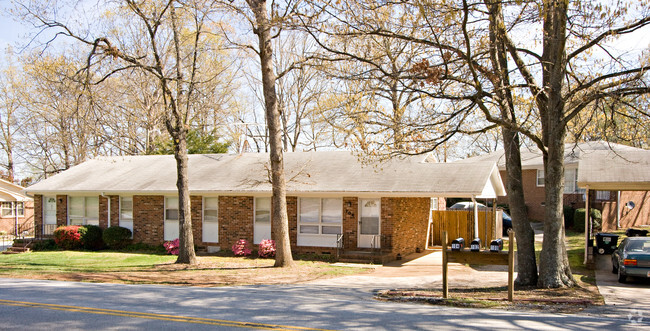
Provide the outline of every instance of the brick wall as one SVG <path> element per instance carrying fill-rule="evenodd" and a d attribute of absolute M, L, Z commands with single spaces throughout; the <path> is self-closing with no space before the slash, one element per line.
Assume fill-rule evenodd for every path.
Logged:
<path fill-rule="evenodd" d="M 343 200 L 343 229 L 342 229 L 344 237 L 344 249 L 348 250 L 352 250 L 357 249 L 358 243 L 358 211 L 359 213 L 358 198 L 356 197 L 344 197 Z"/>
<path fill-rule="evenodd" d="M 68 203 L 67 195 L 57 195 L 56 198 L 56 209 L 57 227 L 67 225 L 67 201 Z"/>
<path fill-rule="evenodd" d="M 153 245 L 163 244 L 164 234 L 164 196 L 137 196 L 137 195 L 133 197 L 133 228 L 134 226 L 133 236 L 134 242 L 141 242 Z"/>
<path fill-rule="evenodd" d="M 190 196 L 191 211 L 192 229 L 194 244 L 200 247 L 206 246 L 202 239 L 202 201 L 202 196 Z"/>
<path fill-rule="evenodd" d="M 621 204 L 621 215 L 620 224 L 622 229 L 637 227 L 644 225 L 650 225 L 650 191 L 622 191 L 620 200 Z M 614 201 L 607 201 L 602 203 L 603 231 L 612 231 L 616 229 L 616 193 L 613 192 L 609 195 L 614 197 Z M 635 205 L 634 209 L 629 209 L 624 205 L 631 200 Z"/>
<path fill-rule="evenodd" d="M 425 250 L 427 229 L 429 218 L 430 202 L 430 198 L 381 198 L 381 231 L 384 236 L 382 247 L 389 248 L 394 255 L 400 254 L 403 256 L 416 252 L 416 249 Z"/>
<path fill-rule="evenodd" d="M 120 210 L 120 203 L 119 196 L 115 195 L 111 195 L 113 196 L 108 196 L 110 197 L 111 205 L 111 210 L 110 225 L 108 226 L 119 226 Z"/>
<path fill-rule="evenodd" d="M 12 234 L 16 233 L 16 225 L 18 225 L 18 232 L 28 231 L 29 234 L 33 234 L 35 229 L 34 218 L 34 202 L 30 200 L 31 201 L 24 201 L 23 206 L 23 216 L 16 217 L 12 215 L 4 217 L 0 216 L 0 231 L 4 231 Z M 6 201 L 9 202 L 15 203 L 15 201 Z M 15 208 L 15 205 L 11 206 Z"/>
<path fill-rule="evenodd" d="M 35 235 L 39 235 L 43 233 L 43 196 L 41 195 L 34 195 L 34 210 L 33 208 L 34 214 L 34 223 Z"/>
<path fill-rule="evenodd" d="M 108 217 L 109 213 L 108 206 L 109 197 L 107 197 L 99 196 L 99 227 L 105 230 L 108 226 Z"/>
<path fill-rule="evenodd" d="M 237 240 L 241 239 L 245 239 L 249 242 L 253 243 L 253 238 L 254 198 L 243 196 L 220 196 L 219 201 L 219 242 L 222 249 L 230 249 Z"/>

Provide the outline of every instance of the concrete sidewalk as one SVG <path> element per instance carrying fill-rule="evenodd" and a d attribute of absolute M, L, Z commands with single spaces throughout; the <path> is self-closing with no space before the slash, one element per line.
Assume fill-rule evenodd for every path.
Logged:
<path fill-rule="evenodd" d="M 400 261 L 394 261 L 382 266 L 378 266 L 372 273 L 360 275 L 346 276 L 309 282 L 308 284 L 341 286 L 355 288 L 381 289 L 408 288 L 442 288 L 442 251 L 436 250 L 409 255 Z M 452 262 L 449 266 L 449 288 L 473 288 L 507 286 L 507 266 L 478 266 L 474 268 Z"/>

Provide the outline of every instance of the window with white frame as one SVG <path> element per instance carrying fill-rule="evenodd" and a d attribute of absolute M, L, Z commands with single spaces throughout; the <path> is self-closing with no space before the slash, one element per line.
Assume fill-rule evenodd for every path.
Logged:
<path fill-rule="evenodd" d="M 1 216 L 4 217 L 8 217 L 13 216 L 13 203 L 11 202 L 2 202 L 1 205 Z"/>
<path fill-rule="evenodd" d="M 610 198 L 610 191 L 596 191 L 596 200 L 609 200 Z"/>
<path fill-rule="evenodd" d="M 133 197 L 121 196 L 120 199 L 120 203 L 119 226 L 130 229 L 133 234 Z"/>
<path fill-rule="evenodd" d="M 537 172 L 536 181 L 536 185 L 539 187 L 543 187 L 544 185 L 545 175 L 544 170 L 539 170 L 538 168 Z"/>
<path fill-rule="evenodd" d="M 565 194 L 580 193 L 582 190 L 579 189 L 577 183 L 578 174 L 578 170 L 576 169 L 565 169 L 565 183 L 564 192 Z"/>
<path fill-rule="evenodd" d="M 218 242 L 218 197 L 204 197 L 203 202 L 203 223 L 202 232 L 203 230 L 202 238 L 204 242 Z"/>
<path fill-rule="evenodd" d="M 99 198 L 96 196 L 70 196 L 68 199 L 68 225 L 99 225 Z"/>
<path fill-rule="evenodd" d="M 342 198 L 300 198 L 299 231 L 300 234 L 331 235 L 341 234 L 342 216 Z"/>
<path fill-rule="evenodd" d="M 439 208 L 438 203 L 439 205 L 439 201 L 438 198 L 431 198 L 430 205 L 430 210 L 438 210 Z"/>
<path fill-rule="evenodd" d="M 164 224 L 164 240 L 167 241 L 173 240 L 179 237 L 179 201 L 178 197 L 165 197 Z"/>
<path fill-rule="evenodd" d="M 21 217 L 25 216 L 24 215 L 24 202 L 15 202 L 16 208 L 16 216 Z"/>

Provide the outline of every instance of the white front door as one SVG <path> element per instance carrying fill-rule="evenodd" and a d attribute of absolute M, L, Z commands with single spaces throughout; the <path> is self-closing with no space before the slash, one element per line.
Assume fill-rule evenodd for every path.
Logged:
<path fill-rule="evenodd" d="M 380 199 L 360 199 L 359 201 L 360 211 L 358 231 L 358 247 L 363 248 L 380 248 Z"/>
<path fill-rule="evenodd" d="M 267 239 L 271 239 L 271 198 L 255 198 L 255 207 L 254 230 L 254 244 L 259 244 L 262 240 Z"/>
<path fill-rule="evenodd" d="M 52 235 L 56 227 L 56 197 L 50 196 L 43 196 L 43 235 Z"/>

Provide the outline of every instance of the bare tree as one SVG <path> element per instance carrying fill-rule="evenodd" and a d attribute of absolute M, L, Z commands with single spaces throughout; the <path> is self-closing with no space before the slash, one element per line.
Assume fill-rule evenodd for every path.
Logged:
<path fill-rule="evenodd" d="M 278 37 L 287 23 L 290 19 L 289 15 L 295 11 L 296 2 L 290 0 L 283 3 L 274 3 L 268 9 L 269 4 L 264 0 L 246 0 L 245 3 L 237 1 L 222 2 L 223 8 L 244 18 L 257 38 L 256 46 L 239 43 L 243 48 L 255 52 L 259 58 L 266 123 L 268 135 L 272 191 L 272 217 L 273 237 L 276 242 L 276 267 L 291 267 L 295 265 L 291 252 L 286 201 L 286 182 L 284 170 L 284 161 L 282 141 L 282 128 L 281 117 L 276 89 L 277 80 L 294 67 L 289 68 L 284 72 L 277 74 L 274 67 L 273 40 Z"/>
<path fill-rule="evenodd" d="M 206 24 L 213 21 L 213 3 L 209 1 L 153 1 L 143 2 L 130 0 L 116 2 L 110 9 L 115 11 L 117 16 L 109 16 L 109 22 L 99 20 L 88 32 L 45 15 L 53 13 L 52 8 L 39 8 L 32 4 L 22 7 L 25 15 L 42 27 L 56 30 L 57 36 L 66 36 L 89 48 L 90 52 L 83 72 L 87 88 L 98 86 L 113 75 L 137 71 L 156 81 L 165 126 L 173 141 L 178 176 L 177 181 L 179 200 L 179 215 L 180 251 L 177 263 L 196 263 L 190 213 L 190 202 L 188 179 L 187 135 L 198 103 L 197 98 L 202 96 L 201 89 L 204 84 L 219 79 L 220 72 L 214 72 L 203 58 L 216 54 L 206 32 Z M 109 29 L 99 23 L 118 25 L 125 22 L 134 22 L 126 25 L 140 31 L 141 38 L 131 38 L 120 29 Z M 157 98 L 152 94 L 152 101 Z"/>
<path fill-rule="evenodd" d="M 439 124 L 435 119 L 444 118 L 460 125 L 452 126 L 453 133 L 464 132 L 468 111 L 478 110 L 488 122 L 502 127 L 507 158 L 510 185 L 519 182 L 518 135 L 524 135 L 540 149 L 544 157 L 546 200 L 545 236 L 540 262 L 538 285 L 543 288 L 574 285 L 566 253 L 562 215 L 563 170 L 564 148 L 567 124 L 576 116 L 589 110 L 589 106 L 598 100 L 612 100 L 627 96 L 648 93 L 648 66 L 635 55 L 631 56 L 615 50 L 609 41 L 619 36 L 636 32 L 650 24 L 647 4 L 637 4 L 633 12 L 581 1 L 533 1 L 513 2 L 463 0 L 443 3 L 431 1 L 397 2 L 345 1 L 314 2 L 303 20 L 307 28 L 311 27 L 312 35 L 324 45 L 330 36 L 342 34 L 348 38 L 379 36 L 402 40 L 428 48 L 415 70 L 424 86 L 419 90 L 449 106 L 445 112 L 431 107 L 431 117 L 422 116 L 420 123 Z M 518 241 L 530 247 L 525 250 L 527 282 L 531 282 L 535 274 L 531 236 L 524 212 L 514 214 Z M 333 49 L 362 63 L 374 59 L 343 49 Z M 420 139 L 432 149 L 446 142 L 447 135 L 440 135 L 434 140 Z M 523 196 L 510 202 L 523 208 Z M 412 126 L 421 131 L 427 124 Z M 371 19 L 380 15 L 384 22 Z M 541 45 L 542 53 L 538 54 L 537 44 Z"/>

